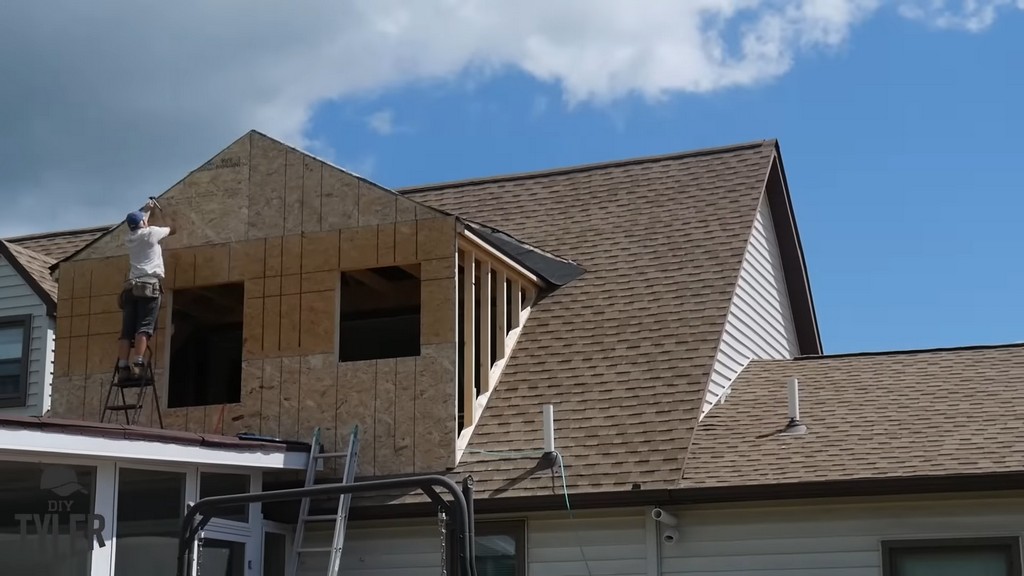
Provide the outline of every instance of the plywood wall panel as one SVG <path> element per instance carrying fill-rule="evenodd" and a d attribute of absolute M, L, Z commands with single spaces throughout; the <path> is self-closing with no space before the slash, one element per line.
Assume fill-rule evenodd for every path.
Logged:
<path fill-rule="evenodd" d="M 301 361 L 298 409 L 299 425 L 298 435 L 302 438 L 311 438 L 314 429 L 320 426 L 325 452 L 336 452 L 337 446 L 335 415 L 337 370 L 338 365 L 333 355 L 329 354 L 305 355 Z M 337 461 L 325 461 L 325 469 Z"/>
<path fill-rule="evenodd" d="M 322 173 L 321 218 L 321 226 L 323 230 L 337 230 L 358 226 L 359 206 L 358 190 L 359 184 L 356 178 L 337 169 L 329 166 L 325 166 Z"/>
<path fill-rule="evenodd" d="M 105 296 L 98 296 L 90 298 L 90 312 L 95 314 L 98 313 L 108 313 L 115 312 L 120 313 L 118 295 L 109 295 Z"/>
<path fill-rule="evenodd" d="M 298 274 L 302 272 L 302 235 L 291 235 L 283 237 L 282 262 L 282 266 L 281 270 L 283 275 L 292 274 Z"/>
<path fill-rule="evenodd" d="M 417 257 L 422 260 L 452 257 L 456 250 L 455 241 L 455 223 L 454 218 L 432 218 L 417 220 Z"/>
<path fill-rule="evenodd" d="M 250 187 L 247 234 L 248 238 L 263 238 L 283 235 L 284 231 L 285 178 L 286 162 L 286 148 L 278 143 L 255 133 L 251 140 Z"/>
<path fill-rule="evenodd" d="M 84 415 L 85 375 L 73 375 L 53 380 L 52 385 L 53 402 L 52 407 L 53 417 L 75 420 L 82 420 Z"/>
<path fill-rule="evenodd" d="M 339 265 L 341 269 L 357 269 L 375 266 L 377 261 L 377 228 L 375 225 L 343 230 L 341 230 L 339 236 L 340 240 L 339 247 L 340 256 Z"/>
<path fill-rule="evenodd" d="M 309 292 L 334 291 L 337 287 L 340 277 L 340 273 L 336 270 L 330 270 L 330 271 L 307 273 L 302 274 L 301 281 L 301 292 L 307 293 Z"/>
<path fill-rule="evenodd" d="M 387 224 L 382 224 L 378 226 L 378 234 L 377 245 L 378 249 L 377 260 L 377 265 L 390 265 L 395 263 L 396 258 L 395 241 L 396 243 L 395 223 L 389 223 Z"/>
<path fill-rule="evenodd" d="M 282 277 L 280 281 L 281 286 L 280 291 L 281 295 L 292 295 L 302 293 L 301 274 L 291 274 Z"/>
<path fill-rule="evenodd" d="M 321 230 L 321 194 L 323 162 L 306 155 L 303 159 L 303 186 L 302 209 L 302 232 L 316 232 Z"/>
<path fill-rule="evenodd" d="M 374 468 L 375 443 L 374 418 L 376 367 L 376 361 L 343 362 L 338 365 L 336 425 L 338 432 L 338 445 L 344 445 L 353 425 L 359 425 L 361 437 L 358 474 L 362 476 L 372 475 Z"/>
<path fill-rule="evenodd" d="M 202 406 L 197 407 L 187 407 L 186 431 L 193 433 L 201 434 L 205 432 L 206 420 L 206 407 Z"/>
<path fill-rule="evenodd" d="M 263 352 L 263 334 L 264 302 L 262 298 L 247 298 L 244 302 L 243 315 L 243 354 L 246 359 L 251 359 L 260 357 Z"/>
<path fill-rule="evenodd" d="M 454 256 L 444 258 L 421 261 L 421 280 L 429 280 L 455 278 L 456 274 L 456 264 Z"/>
<path fill-rule="evenodd" d="M 417 217 L 417 203 L 407 198 L 399 196 L 396 200 L 396 215 L 395 222 L 414 221 Z"/>
<path fill-rule="evenodd" d="M 110 376 L 117 361 L 118 345 L 117 335 L 103 334 L 101 335 L 89 336 L 87 342 L 87 361 L 86 366 L 87 374 L 93 374 L 104 373 Z"/>
<path fill-rule="evenodd" d="M 442 344 L 456 341 L 455 327 L 456 311 L 456 283 L 454 277 L 444 279 L 426 280 L 421 281 L 421 297 L 424 304 L 421 309 L 421 343 L 426 344 Z"/>
<path fill-rule="evenodd" d="M 280 349 L 281 307 L 281 298 L 276 296 L 272 296 L 264 298 L 263 333 L 262 351 L 266 355 L 275 355 Z"/>
<path fill-rule="evenodd" d="M 162 410 L 162 416 L 164 423 L 164 427 L 169 430 L 184 431 L 188 431 L 187 422 L 188 408 L 168 408 Z"/>
<path fill-rule="evenodd" d="M 230 243 L 230 259 L 229 280 L 236 281 L 262 278 L 265 274 L 266 239 L 261 239 Z"/>
<path fill-rule="evenodd" d="M 265 255 L 265 274 L 267 277 L 276 276 L 280 276 L 282 273 L 283 237 L 275 237 L 273 238 L 268 238 L 266 242 Z"/>
<path fill-rule="evenodd" d="M 281 283 L 281 277 L 277 276 L 272 277 L 268 277 L 264 279 L 264 297 L 276 296 L 280 296 L 282 288 Z"/>
<path fill-rule="evenodd" d="M 70 300 L 72 296 L 74 284 L 74 274 L 79 265 L 74 262 L 63 262 L 58 267 L 58 303 Z"/>
<path fill-rule="evenodd" d="M 67 376 L 69 372 L 70 339 L 67 332 L 57 330 L 57 338 L 55 342 L 55 349 L 53 374 L 54 378 Z"/>
<path fill-rule="evenodd" d="M 80 337 L 71 337 L 69 347 L 69 374 L 72 376 L 85 376 L 87 370 L 88 348 L 88 338 L 84 336 Z"/>
<path fill-rule="evenodd" d="M 94 373 L 87 376 L 85 381 L 84 410 L 83 418 L 89 421 L 99 421 L 101 417 L 108 387 L 110 380 L 110 375 L 98 374 Z M 134 403 L 136 396 L 136 391 L 132 390 L 125 393 L 129 403 Z M 122 419 L 121 422 L 124 422 L 122 414 L 115 414 Z"/>
<path fill-rule="evenodd" d="M 89 333 L 89 323 L 90 317 L 87 315 L 83 315 L 79 316 L 73 316 L 71 319 L 71 325 L 70 336 L 76 337 L 83 336 L 87 336 Z"/>
<path fill-rule="evenodd" d="M 200 247 L 195 250 L 195 285 L 204 286 L 222 284 L 227 282 L 229 278 L 230 247 L 227 243 L 221 245 Z"/>
<path fill-rule="evenodd" d="M 334 348 L 334 340 L 336 321 L 336 294 L 334 290 L 326 291 L 305 293 L 301 295 L 301 303 L 300 348 L 304 354 L 318 354 L 331 352 Z"/>
<path fill-rule="evenodd" d="M 192 288 L 195 284 L 195 259 L 194 250 L 190 249 L 182 249 L 176 255 L 176 263 L 175 267 L 173 288 L 177 289 Z"/>
<path fill-rule="evenodd" d="M 397 195 L 364 181 L 359 181 L 359 226 L 375 226 L 382 223 L 393 223 L 395 220 L 397 204 Z"/>
<path fill-rule="evenodd" d="M 414 460 L 416 441 L 415 431 L 416 375 L 416 358 L 410 357 L 396 359 L 395 396 L 394 455 L 395 460 L 402 471 L 407 473 L 414 470 Z"/>
<path fill-rule="evenodd" d="M 408 221 L 395 223 L 395 261 L 398 263 L 412 263 L 418 261 L 417 252 L 417 225 L 416 221 Z"/>
<path fill-rule="evenodd" d="M 298 353 L 300 344 L 301 306 L 300 295 L 295 294 L 291 295 L 286 295 L 281 297 L 280 345 L 280 350 L 285 353 Z"/>
<path fill-rule="evenodd" d="M 285 235 L 302 233 L 303 205 L 303 157 L 299 152 L 290 149 L 287 151 L 284 213 L 284 231 Z"/>
<path fill-rule="evenodd" d="M 261 392 L 259 420 L 259 431 L 261 435 L 272 437 L 278 437 L 280 429 L 281 392 L 282 358 L 269 358 L 263 361 L 263 373 L 261 383 Z"/>
<path fill-rule="evenodd" d="M 301 273 L 336 270 L 338 266 L 339 256 L 339 231 L 330 231 L 304 234 L 301 239 Z"/>
<path fill-rule="evenodd" d="M 90 293 L 92 297 L 103 295 L 115 295 L 121 292 L 129 270 L 129 262 L 127 256 L 101 259 L 92 265 L 93 272 Z"/>
<path fill-rule="evenodd" d="M 265 295 L 265 283 L 263 278 L 254 279 L 246 280 L 244 284 L 244 293 L 246 298 L 263 298 Z"/>
<path fill-rule="evenodd" d="M 298 415 L 301 371 L 301 357 L 285 357 L 281 359 L 280 406 L 280 424 L 278 437 L 290 440 L 301 440 L 298 433 Z"/>
<path fill-rule="evenodd" d="M 88 331 L 89 335 L 112 335 L 115 341 L 121 330 L 123 315 L 117 311 L 110 313 L 92 314 L 89 316 Z"/>
<path fill-rule="evenodd" d="M 421 355 L 416 360 L 415 432 L 416 437 L 415 472 L 420 473 L 441 471 L 454 464 L 455 442 L 455 365 L 455 343 L 423 345 Z"/>
<path fill-rule="evenodd" d="M 242 361 L 242 382 L 240 404 L 229 410 L 231 422 L 230 426 L 235 434 L 244 431 L 259 434 L 261 429 L 263 383 L 265 364 L 263 359 L 252 359 Z"/>
<path fill-rule="evenodd" d="M 73 278 L 73 283 L 72 298 L 80 298 L 89 297 L 91 294 L 91 280 L 92 272 L 91 263 L 83 262 L 79 262 L 76 266 Z"/>
<path fill-rule="evenodd" d="M 396 455 L 395 431 L 397 419 L 396 386 L 397 376 L 397 364 L 395 358 L 377 361 L 375 392 L 374 419 L 374 430 L 375 462 L 374 471 L 375 475 L 387 475 L 396 474 L 403 471 Z"/>

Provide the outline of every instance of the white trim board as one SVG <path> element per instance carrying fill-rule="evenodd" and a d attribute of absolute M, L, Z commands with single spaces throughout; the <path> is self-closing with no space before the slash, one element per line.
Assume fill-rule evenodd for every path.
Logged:
<path fill-rule="evenodd" d="M 74 456 L 114 460 L 121 462 L 137 461 L 142 462 L 170 462 L 178 464 L 204 464 L 228 467 L 271 469 L 305 469 L 308 458 L 307 452 L 283 452 L 247 451 L 139 440 L 105 438 L 31 430 L 2 430 L 0 434 L 0 454 L 31 454 L 51 456 Z"/>

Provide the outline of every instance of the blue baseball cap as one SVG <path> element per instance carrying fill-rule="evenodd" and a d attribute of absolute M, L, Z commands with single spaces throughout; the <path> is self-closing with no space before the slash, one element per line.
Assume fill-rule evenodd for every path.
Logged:
<path fill-rule="evenodd" d="M 134 231 L 138 229 L 140 225 L 145 219 L 145 214 L 139 211 L 135 211 L 128 214 L 126 218 L 126 222 L 130 230 Z"/>

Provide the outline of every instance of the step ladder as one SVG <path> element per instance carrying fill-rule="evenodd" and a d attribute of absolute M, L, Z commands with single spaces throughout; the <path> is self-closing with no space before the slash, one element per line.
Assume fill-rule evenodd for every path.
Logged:
<path fill-rule="evenodd" d="M 312 554 L 329 552 L 329 558 L 327 576 L 335 576 L 339 574 L 341 556 L 344 543 L 352 494 L 340 495 L 336 515 L 309 515 L 310 497 L 301 500 L 293 546 L 288 568 L 286 572 L 287 576 L 296 576 L 301 558 Z M 326 453 L 321 451 L 320 428 L 315 428 L 305 480 L 305 487 L 315 485 L 315 474 L 319 464 L 325 460 L 336 458 L 345 458 L 345 464 L 342 483 L 349 484 L 354 481 L 357 467 L 359 442 L 359 426 L 355 425 L 350 435 L 347 452 Z M 307 524 L 334 521 L 335 527 L 331 547 L 306 547 L 304 541 Z"/>
<path fill-rule="evenodd" d="M 116 420 L 118 414 L 123 414 L 125 423 L 130 426 L 138 424 L 143 409 L 146 403 L 146 395 L 148 390 L 152 389 L 159 427 L 164 429 L 158 394 L 155 384 L 155 380 L 151 358 L 153 353 L 148 345 L 144 355 L 145 365 L 142 373 L 136 378 L 129 378 L 125 380 L 118 380 L 118 370 L 116 362 L 108 389 L 100 421 L 104 423 L 108 423 L 108 416 Z"/>

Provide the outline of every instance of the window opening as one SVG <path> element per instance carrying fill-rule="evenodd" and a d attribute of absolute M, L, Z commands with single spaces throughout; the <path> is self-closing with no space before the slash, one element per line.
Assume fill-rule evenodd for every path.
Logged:
<path fill-rule="evenodd" d="M 200 499 L 210 497 L 243 494 L 250 493 L 250 476 L 242 474 L 218 473 L 212 472 L 201 472 L 200 477 Z M 215 516 L 220 519 L 245 523 L 249 522 L 248 505 L 243 504 L 220 508 L 212 512 Z"/>
<path fill-rule="evenodd" d="M 244 283 L 234 283 L 173 291 L 172 317 L 173 331 L 170 348 L 168 407 L 180 407 L 236 403 L 241 401 L 241 372 L 243 349 Z"/>
<path fill-rule="evenodd" d="M 408 266 L 389 266 L 343 272 L 341 281 L 339 335 L 339 361 L 344 362 L 418 356 L 420 352 L 421 294 L 420 268 L 417 264 Z"/>
<path fill-rule="evenodd" d="M 882 542 L 883 564 L 883 576 L 1021 576 L 1021 554 L 1019 537 L 1003 538 L 974 538 L 943 540 L 891 541 Z"/>
<path fill-rule="evenodd" d="M 27 388 L 28 362 L 31 324 L 31 316 L 19 316 L 15 317 L 0 318 L 0 407 L 24 406 L 27 396 Z"/>

